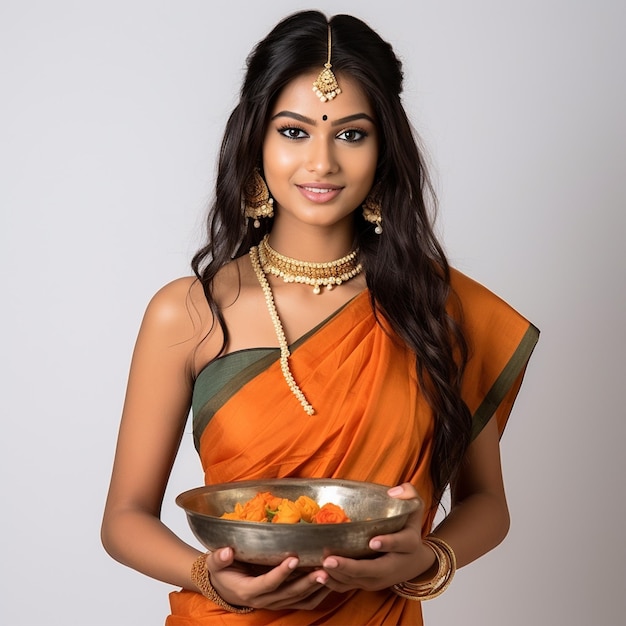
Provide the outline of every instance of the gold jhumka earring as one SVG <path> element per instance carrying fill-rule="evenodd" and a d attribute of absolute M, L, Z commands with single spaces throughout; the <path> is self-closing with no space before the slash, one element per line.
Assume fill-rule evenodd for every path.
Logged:
<path fill-rule="evenodd" d="M 363 215 L 364 219 L 368 222 L 376 225 L 374 230 L 377 235 L 379 235 L 383 232 L 382 225 L 382 208 L 379 196 L 379 188 L 377 184 L 369 193 L 362 205 Z"/>
<path fill-rule="evenodd" d="M 270 194 L 269 190 L 265 181 L 256 167 L 253 172 L 244 185 L 242 197 L 242 203 L 245 217 L 255 220 L 253 224 L 255 228 L 260 228 L 260 217 L 268 218 L 273 217 L 273 205 L 274 201 Z"/>
<path fill-rule="evenodd" d="M 328 58 L 323 69 L 313 84 L 313 90 L 320 100 L 322 102 L 330 101 L 340 94 L 341 90 L 334 74 L 332 71 L 331 58 L 331 31 L 330 24 L 328 24 Z"/>

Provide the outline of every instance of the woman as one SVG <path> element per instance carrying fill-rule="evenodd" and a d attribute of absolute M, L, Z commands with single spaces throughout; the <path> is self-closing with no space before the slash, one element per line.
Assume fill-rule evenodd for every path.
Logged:
<path fill-rule="evenodd" d="M 421 624 L 420 601 L 437 595 L 448 585 L 456 566 L 466 565 L 500 543 L 509 528 L 497 445 L 539 332 L 489 291 L 450 268 L 434 235 L 428 209 L 429 181 L 400 100 L 403 73 L 391 47 L 359 19 L 338 15 L 329 21 L 319 12 L 301 12 L 280 23 L 251 53 L 239 103 L 228 122 L 220 156 L 215 200 L 208 221 L 208 243 L 193 259 L 194 278 L 183 278 L 164 287 L 149 304 L 135 348 L 103 529 L 103 544 L 114 558 L 148 575 L 183 588 L 171 594 L 170 626 L 201 624 Z M 381 555 L 370 561 L 329 556 L 315 571 L 299 570 L 295 556 L 261 574 L 235 561 L 229 546 L 205 556 L 176 537 L 158 519 L 164 491 L 192 402 L 195 439 L 208 483 L 289 476 L 346 478 L 387 484 L 393 498 L 419 498 L 423 505 L 399 533 L 373 538 L 369 546 Z M 435 510 L 448 483 L 452 490 L 452 510 L 432 534 Z"/>

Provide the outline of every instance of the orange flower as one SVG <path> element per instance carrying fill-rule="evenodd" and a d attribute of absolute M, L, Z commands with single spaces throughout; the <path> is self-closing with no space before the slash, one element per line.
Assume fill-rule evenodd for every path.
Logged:
<path fill-rule="evenodd" d="M 244 504 L 241 519 L 248 521 L 267 521 L 266 503 L 262 493 L 256 496 Z"/>
<path fill-rule="evenodd" d="M 229 513 L 225 512 L 221 517 L 222 519 L 237 520 L 242 520 L 243 507 L 240 503 L 236 503 L 234 511 Z"/>
<path fill-rule="evenodd" d="M 267 511 L 272 512 L 276 511 L 283 500 L 284 499 L 273 495 L 269 492 L 262 492 L 256 496 L 262 498 L 265 504 Z"/>
<path fill-rule="evenodd" d="M 341 507 L 332 503 L 328 503 L 323 505 L 313 518 L 313 523 L 321 524 L 342 523 L 351 521 Z"/>
<path fill-rule="evenodd" d="M 350 521 L 343 509 L 335 504 L 329 503 L 320 508 L 314 500 L 307 496 L 300 496 L 295 502 L 288 499 L 275 496 L 268 492 L 260 492 L 255 496 L 244 503 L 236 503 L 233 512 L 225 512 L 220 518 L 233 520 L 292 524 L 302 522 L 323 524 L 330 523 L 341 523 Z"/>
<path fill-rule="evenodd" d="M 300 508 L 293 502 L 287 499 L 283 499 L 277 510 L 276 514 L 272 518 L 272 523 L 284 523 L 291 524 L 298 523 L 301 518 Z"/>
<path fill-rule="evenodd" d="M 320 509 L 319 505 L 315 501 L 309 497 L 303 495 L 298 498 L 295 503 L 299 510 L 301 515 L 302 520 L 306 522 L 312 522 L 314 516 Z"/>

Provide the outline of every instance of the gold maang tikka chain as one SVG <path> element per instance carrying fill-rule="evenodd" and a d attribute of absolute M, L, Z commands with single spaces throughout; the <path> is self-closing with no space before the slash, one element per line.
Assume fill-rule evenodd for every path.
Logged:
<path fill-rule="evenodd" d="M 331 36 L 331 27 L 328 23 L 328 57 L 323 69 L 313 84 L 313 90 L 320 100 L 322 102 L 330 101 L 340 94 L 341 90 L 338 84 L 336 77 L 332 71 L 331 56 L 332 45 Z"/>
<path fill-rule="evenodd" d="M 258 253 L 261 267 L 264 273 L 273 275 L 282 278 L 284 282 L 305 284 L 313 286 L 313 291 L 316 295 L 321 293 L 321 287 L 325 286 L 327 290 L 331 290 L 336 286 L 348 281 L 362 272 L 362 266 L 358 259 L 358 249 L 354 250 L 347 255 L 337 260 L 323 263 L 300 261 L 280 254 L 269 245 L 269 235 L 266 235 L 259 244 Z"/>

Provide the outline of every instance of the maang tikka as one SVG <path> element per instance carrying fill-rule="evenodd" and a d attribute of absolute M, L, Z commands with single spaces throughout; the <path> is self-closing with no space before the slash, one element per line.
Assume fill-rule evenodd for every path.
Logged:
<path fill-rule="evenodd" d="M 242 202 L 245 217 L 255 220 L 253 224 L 255 228 L 260 228 L 260 223 L 259 218 L 264 217 L 268 218 L 273 217 L 273 205 L 274 201 L 270 194 L 269 190 L 265 181 L 256 167 L 253 172 L 247 180 L 244 185 L 242 197 Z"/>
<path fill-rule="evenodd" d="M 331 58 L 331 52 L 332 48 L 331 41 L 331 31 L 330 24 L 328 24 L 328 58 L 323 69 L 313 84 L 313 90 L 322 102 L 330 101 L 336 97 L 341 91 L 336 78 L 332 71 Z"/>

